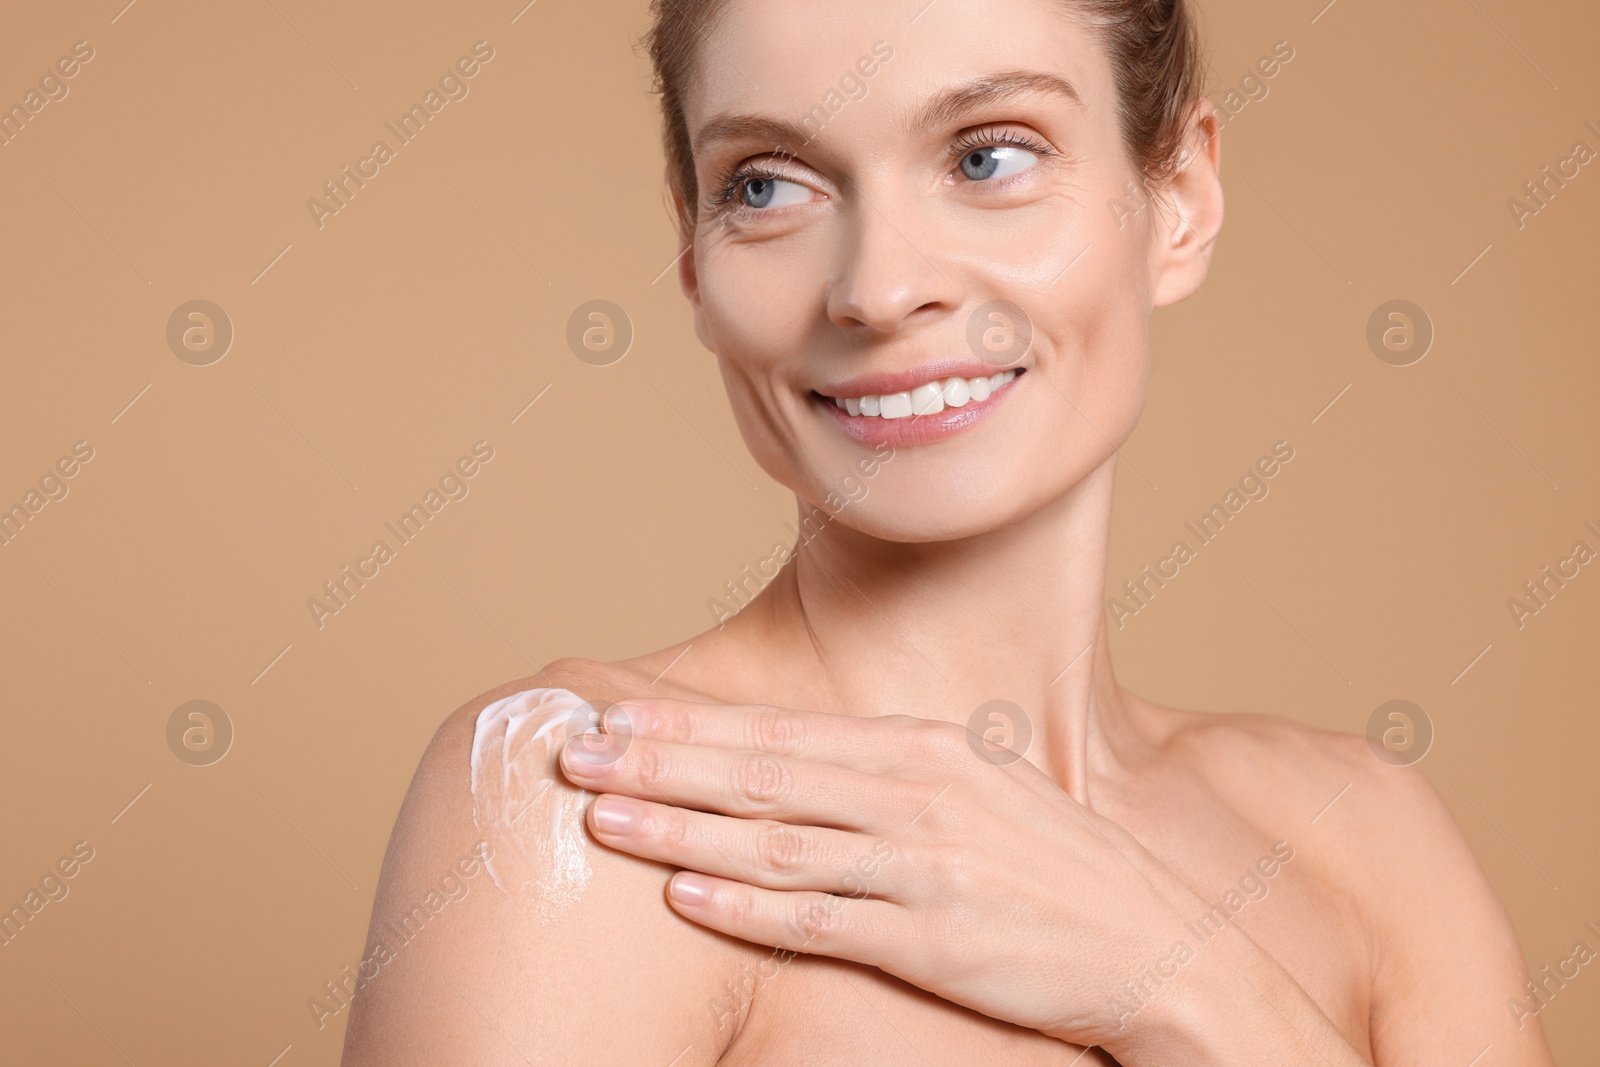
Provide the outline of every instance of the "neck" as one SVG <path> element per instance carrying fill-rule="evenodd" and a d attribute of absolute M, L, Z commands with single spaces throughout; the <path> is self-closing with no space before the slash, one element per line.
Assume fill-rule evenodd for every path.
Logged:
<path fill-rule="evenodd" d="M 1019 749 L 1028 734 L 1025 756 L 1082 803 L 1088 804 L 1089 769 L 1108 766 L 1120 735 L 1125 735 L 1124 700 L 1112 674 L 1103 603 L 1114 460 L 1107 462 L 1062 498 L 1004 530 L 952 542 L 904 543 L 874 539 L 835 521 L 802 544 L 791 563 L 729 627 L 756 628 L 769 646 L 781 649 L 782 690 L 804 695 L 806 707 L 867 715 L 900 713 L 970 725 Z M 1007 701 L 1021 712 L 1000 706 L 978 710 L 991 701 Z"/>

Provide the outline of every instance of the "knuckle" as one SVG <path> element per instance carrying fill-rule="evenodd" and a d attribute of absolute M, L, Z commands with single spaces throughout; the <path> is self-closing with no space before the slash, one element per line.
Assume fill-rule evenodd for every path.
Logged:
<path fill-rule="evenodd" d="M 634 747 L 634 754 L 633 766 L 635 779 L 643 789 L 658 792 L 668 783 L 671 773 L 668 759 L 658 745 L 645 744 Z"/>
<path fill-rule="evenodd" d="M 962 790 L 954 785 L 946 788 L 929 801 L 915 820 L 918 824 L 927 828 L 935 837 L 945 839 L 961 839 L 973 830 L 973 820 Z"/>
<path fill-rule="evenodd" d="M 687 744 L 691 740 L 692 720 L 683 708 L 669 705 L 653 705 L 650 710 L 654 723 L 656 737 L 661 740 Z"/>
<path fill-rule="evenodd" d="M 912 735 L 918 748 L 928 756 L 942 759 L 957 753 L 957 746 L 965 750 L 965 729 L 950 723 L 920 720 L 913 730 Z"/>
<path fill-rule="evenodd" d="M 980 890 L 984 881 L 983 865 L 980 856 L 973 850 L 964 846 L 954 846 L 941 851 L 936 862 L 935 868 L 949 900 L 966 900 L 975 892 Z"/>
<path fill-rule="evenodd" d="M 774 806 L 789 794 L 791 788 L 790 775 L 783 761 L 764 754 L 758 754 L 746 758 L 740 767 L 738 787 L 745 800 L 756 806 Z"/>
<path fill-rule="evenodd" d="M 744 890 L 734 889 L 722 892 L 718 899 L 718 904 L 729 923 L 736 929 L 751 929 L 759 917 L 753 894 Z"/>
<path fill-rule="evenodd" d="M 768 870 L 783 874 L 792 873 L 803 868 L 809 857 L 806 835 L 796 827 L 781 823 L 773 823 L 760 830 L 760 854 Z"/>
<path fill-rule="evenodd" d="M 805 726 L 802 719 L 782 709 L 767 706 L 753 718 L 753 747 L 761 751 L 788 754 L 799 750 L 805 744 Z"/>
<path fill-rule="evenodd" d="M 683 852 L 690 842 L 690 829 L 688 821 L 681 812 L 669 809 L 667 812 L 650 816 L 657 824 L 656 837 L 664 848 L 676 854 Z"/>
<path fill-rule="evenodd" d="M 843 921 L 843 902 L 840 898 L 816 895 L 798 905 L 794 925 L 801 947 L 817 947 L 817 942 L 824 941 L 838 931 Z"/>

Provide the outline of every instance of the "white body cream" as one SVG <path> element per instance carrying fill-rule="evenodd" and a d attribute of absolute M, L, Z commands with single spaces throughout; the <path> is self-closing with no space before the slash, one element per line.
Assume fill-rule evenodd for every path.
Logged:
<path fill-rule="evenodd" d="M 484 863 L 498 889 L 521 901 L 542 922 L 552 921 L 580 898 L 593 872 L 588 862 L 584 810 L 590 793 L 570 784 L 561 774 L 556 761 L 568 738 L 596 729 L 597 714 L 587 702 L 566 689 L 544 688 L 524 691 L 489 704 L 478 714 L 471 753 L 472 814 L 479 834 L 492 845 L 492 858 Z"/>

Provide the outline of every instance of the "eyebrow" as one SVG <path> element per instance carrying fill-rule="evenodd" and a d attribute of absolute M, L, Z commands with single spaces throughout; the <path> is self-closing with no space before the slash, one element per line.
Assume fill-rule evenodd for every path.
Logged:
<path fill-rule="evenodd" d="M 771 144 L 779 151 L 792 144 L 805 145 L 810 139 L 806 130 L 793 123 L 752 115 L 725 115 L 709 121 L 697 132 L 692 143 L 692 150 L 695 155 L 701 154 L 708 146 L 722 141 L 745 140 Z"/>
<path fill-rule="evenodd" d="M 1081 96 L 1069 81 L 1052 73 L 1028 70 L 1014 70 L 985 75 L 963 84 L 944 89 L 917 110 L 906 124 L 910 131 L 949 125 L 981 108 L 1027 95 L 1051 95 L 1063 98 L 1079 109 L 1085 107 Z M 774 145 L 776 149 L 794 151 L 789 145 L 806 145 L 814 137 L 805 128 L 794 123 L 748 114 L 718 116 L 704 124 L 694 137 L 691 150 L 700 155 L 709 145 L 722 141 L 747 139 Z"/>
<path fill-rule="evenodd" d="M 1053 95 L 1063 97 L 1079 109 L 1085 106 L 1075 87 L 1066 79 L 1048 72 L 1025 70 L 1014 70 L 983 76 L 961 85 L 945 89 L 919 109 L 909 124 L 913 130 L 950 124 L 985 106 L 1032 94 Z"/>

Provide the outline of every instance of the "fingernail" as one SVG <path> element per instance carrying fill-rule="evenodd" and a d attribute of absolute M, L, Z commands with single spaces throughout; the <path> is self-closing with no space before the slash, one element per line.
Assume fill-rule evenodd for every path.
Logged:
<path fill-rule="evenodd" d="M 642 706 L 627 704 L 612 704 L 602 715 L 602 725 L 609 734 L 642 734 L 649 720 L 649 714 Z"/>
<path fill-rule="evenodd" d="M 679 873 L 670 881 L 669 890 L 674 900 L 681 904 L 693 906 L 705 903 L 709 899 L 710 887 L 706 879 L 698 875 L 686 873 Z"/>
<path fill-rule="evenodd" d="M 620 798 L 604 797 L 596 799 L 592 806 L 594 823 L 601 832 L 617 835 L 631 834 L 641 821 L 642 809 L 638 804 Z"/>
<path fill-rule="evenodd" d="M 584 734 L 571 738 L 564 747 L 563 756 L 569 765 L 580 771 L 606 766 L 614 762 L 620 754 L 620 749 L 612 744 L 609 735 L 594 732 Z"/>

